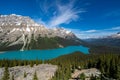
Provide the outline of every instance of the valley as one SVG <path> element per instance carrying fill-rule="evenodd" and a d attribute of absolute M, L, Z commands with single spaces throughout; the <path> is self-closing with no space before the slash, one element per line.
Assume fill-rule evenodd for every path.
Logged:
<path fill-rule="evenodd" d="M 61 27 L 48 28 L 41 24 L 36 23 L 36 22 L 29 17 L 27 16 L 18 15 L 14 14 L 9 14 L 11 15 L 0 15 L 0 79 L 5 80 L 87 80 L 119 80 L 120 78 L 120 48 L 119 44 L 120 44 L 119 40 L 120 38 L 119 33 L 103 38 L 94 39 L 86 40 L 78 38 L 73 32 L 65 29 Z"/>

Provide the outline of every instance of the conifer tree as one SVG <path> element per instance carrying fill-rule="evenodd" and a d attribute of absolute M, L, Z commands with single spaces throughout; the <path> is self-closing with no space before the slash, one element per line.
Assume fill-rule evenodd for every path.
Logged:
<path fill-rule="evenodd" d="M 81 75 L 80 73 L 80 78 L 81 80 L 85 80 L 85 74 L 83 72 Z"/>
<path fill-rule="evenodd" d="M 33 77 L 33 80 L 38 80 L 37 74 L 35 70 L 35 73 Z"/>
<path fill-rule="evenodd" d="M 4 76 L 3 74 L 2 80 L 9 80 L 9 72 L 8 67 L 5 67 Z"/>
<path fill-rule="evenodd" d="M 26 72 L 24 72 L 24 78 L 28 77 L 27 76 Z"/>
<path fill-rule="evenodd" d="M 12 79 L 10 80 L 14 80 L 14 75 L 12 75 Z"/>

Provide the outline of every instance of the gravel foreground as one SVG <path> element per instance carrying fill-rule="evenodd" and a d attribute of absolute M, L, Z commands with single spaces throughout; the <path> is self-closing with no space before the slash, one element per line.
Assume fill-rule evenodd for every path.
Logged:
<path fill-rule="evenodd" d="M 35 73 L 35 71 L 39 80 L 50 80 L 54 75 L 57 69 L 57 66 L 56 65 L 46 64 L 41 64 L 39 65 L 35 65 L 32 67 L 28 66 L 30 65 L 26 66 L 17 66 L 9 68 L 10 78 L 10 80 L 11 80 L 12 76 L 13 75 L 14 75 L 14 79 L 17 80 L 32 80 Z M 4 68 L 0 68 L 0 79 L 1 79 L 4 73 Z M 24 77 L 24 74 L 26 74 L 26 77 Z"/>

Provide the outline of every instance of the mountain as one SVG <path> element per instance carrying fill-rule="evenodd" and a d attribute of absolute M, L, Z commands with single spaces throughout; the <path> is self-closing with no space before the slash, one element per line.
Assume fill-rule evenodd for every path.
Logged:
<path fill-rule="evenodd" d="M 47 28 L 43 25 L 39 24 L 35 22 L 29 17 L 13 14 L 9 15 L 0 15 L 0 51 L 17 50 L 22 50 L 39 49 L 49 49 L 63 47 L 71 45 L 79 45 L 83 42 L 75 36 L 75 34 L 70 31 L 68 31 L 63 28 L 57 28 L 49 29 Z"/>
<path fill-rule="evenodd" d="M 90 39 L 84 40 L 87 42 L 91 44 L 98 45 L 102 45 L 116 47 L 120 47 L 120 32 L 116 33 L 118 34 L 114 34 L 109 36 L 101 37 L 103 38 Z"/>
<path fill-rule="evenodd" d="M 90 53 L 95 54 L 102 54 L 111 53 L 116 54 L 120 54 L 120 32 L 117 33 L 113 35 L 107 36 L 105 36 L 100 38 L 92 39 L 87 39 L 83 41 L 86 41 L 87 42 L 90 49 Z"/>

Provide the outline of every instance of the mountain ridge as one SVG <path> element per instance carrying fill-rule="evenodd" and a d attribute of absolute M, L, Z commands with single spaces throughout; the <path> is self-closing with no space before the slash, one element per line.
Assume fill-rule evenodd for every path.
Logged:
<path fill-rule="evenodd" d="M 13 14 L 9 15 L 0 15 L 0 44 L 1 50 L 11 50 L 11 47 L 15 48 L 16 46 L 19 47 L 20 50 L 37 49 L 39 49 L 38 47 L 40 47 L 40 41 L 44 42 L 42 43 L 41 44 L 46 45 L 47 50 L 48 49 L 50 48 L 63 47 L 67 46 L 69 42 L 69 45 L 77 45 L 81 44 L 82 41 L 75 36 L 75 34 L 70 31 L 67 30 L 63 28 L 57 28 L 49 29 L 43 25 L 37 23 L 29 17 Z M 54 47 L 49 47 L 47 46 L 48 42 L 50 45 L 54 45 Z M 37 47 L 32 48 L 34 47 L 31 46 L 35 46 L 35 43 Z M 42 45 L 41 48 L 42 50 Z M 8 49 L 5 49 L 6 48 Z"/>
<path fill-rule="evenodd" d="M 103 45 L 107 46 L 120 47 L 120 32 L 117 33 L 109 36 L 106 36 L 98 38 L 86 39 L 85 41 L 91 44 L 96 45 L 102 45 L 103 47 Z"/>

